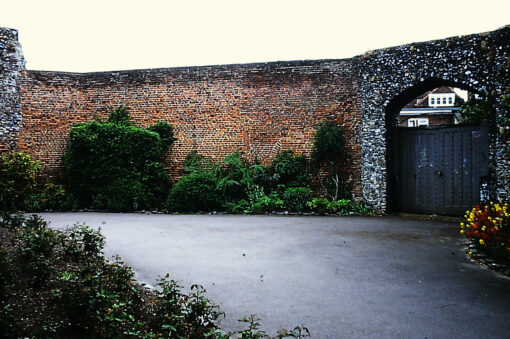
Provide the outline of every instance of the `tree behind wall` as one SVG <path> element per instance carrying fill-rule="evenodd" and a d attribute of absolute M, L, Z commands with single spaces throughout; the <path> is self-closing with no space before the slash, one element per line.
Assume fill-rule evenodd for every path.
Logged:
<path fill-rule="evenodd" d="M 91 207 L 116 211 L 126 211 L 159 207 L 165 203 L 169 188 L 169 180 L 167 171 L 161 161 L 174 139 L 171 125 L 165 122 L 160 122 L 146 130 L 132 125 L 126 108 L 120 107 L 111 112 L 108 122 L 95 121 L 74 125 L 70 133 L 70 146 L 64 157 L 66 168 L 69 189 L 75 199 L 77 207 Z"/>

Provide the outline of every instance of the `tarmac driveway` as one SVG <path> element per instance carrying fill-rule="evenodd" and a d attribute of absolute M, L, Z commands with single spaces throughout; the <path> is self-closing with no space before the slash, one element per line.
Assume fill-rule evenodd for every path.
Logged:
<path fill-rule="evenodd" d="M 206 215 L 165 215 L 82 213 L 42 213 L 58 229 L 79 221 L 101 229 L 106 238 L 106 252 L 108 256 L 118 254 L 137 271 L 137 280 L 153 285 L 157 278 L 168 273 L 187 287 L 195 283 L 202 284 L 207 290 L 208 297 L 220 305 L 227 316 L 222 322 L 224 329 L 239 328 L 237 319 L 254 313 L 262 318 L 263 328 L 273 335 L 278 328 L 292 328 L 296 325 L 306 325 L 315 338 L 510 338 L 510 279 L 499 276 L 470 261 L 466 256 L 456 224 L 440 222 L 408 220 L 395 217 L 314 217 Z"/>

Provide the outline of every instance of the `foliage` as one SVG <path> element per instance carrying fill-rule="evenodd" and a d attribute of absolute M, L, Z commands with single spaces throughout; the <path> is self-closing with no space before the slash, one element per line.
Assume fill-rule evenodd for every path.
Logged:
<path fill-rule="evenodd" d="M 205 289 L 199 285 L 192 285 L 189 296 L 181 292 L 182 287 L 175 280 L 170 280 L 168 275 L 164 278 L 160 279 L 158 285 L 160 289 L 156 291 L 157 295 L 153 308 L 155 319 L 152 327 L 158 329 L 158 335 L 170 338 L 203 338 L 220 334 L 218 323 L 219 319 L 224 316 L 224 313 L 219 311 L 219 307 L 208 300 L 204 295 Z"/>
<path fill-rule="evenodd" d="M 307 205 L 310 210 L 322 215 L 328 213 L 332 214 L 347 215 L 365 215 L 370 214 L 370 209 L 365 205 L 361 203 L 357 203 L 349 199 L 345 199 L 330 201 L 324 198 L 316 198 L 307 202 Z"/>
<path fill-rule="evenodd" d="M 342 189 L 343 184 L 342 181 L 343 168 L 348 158 L 348 153 L 346 148 L 345 133 L 343 127 L 338 125 L 332 121 L 326 121 L 321 123 L 317 131 L 314 136 L 312 155 L 312 162 L 316 169 L 316 173 L 320 183 L 325 193 L 329 196 L 331 200 L 336 200 L 341 197 Z M 322 171 L 326 171 L 329 175 L 328 179 L 333 185 L 328 185 L 323 177 Z"/>
<path fill-rule="evenodd" d="M 275 189 L 279 187 L 287 188 L 294 187 L 307 187 L 310 185 L 311 179 L 307 169 L 307 163 L 306 158 L 302 155 L 294 155 L 293 150 L 284 150 L 275 158 L 273 160 L 267 170 L 271 188 Z"/>
<path fill-rule="evenodd" d="M 349 215 L 353 214 L 362 215 L 366 215 L 371 213 L 370 208 L 362 203 L 358 203 L 352 200 L 348 199 L 342 199 L 340 200 L 332 201 L 329 208 L 332 213 L 343 215 Z"/>
<path fill-rule="evenodd" d="M 477 205 L 470 211 L 466 211 L 465 217 L 465 221 L 460 224 L 461 228 L 460 233 L 465 235 L 478 251 L 484 253 L 491 258 L 499 262 L 510 264 L 510 211 L 508 203 L 503 204 L 491 202 L 489 205 Z"/>
<path fill-rule="evenodd" d="M 485 120 L 490 120 L 491 114 L 491 106 L 486 98 L 476 98 L 473 96 L 471 96 L 468 101 L 461 106 L 462 118 L 460 122 L 462 124 L 477 124 Z"/>
<path fill-rule="evenodd" d="M 63 230 L 62 245 L 64 254 L 70 257 L 75 261 L 79 262 L 83 262 L 91 258 L 101 254 L 101 252 L 104 246 L 104 238 L 100 232 L 93 229 L 86 225 L 76 224 Z"/>
<path fill-rule="evenodd" d="M 22 287 L 12 292 L 13 286 L 0 295 L 0 332 L 5 337 L 38 337 L 123 338 L 133 337 L 140 338 L 272 338 L 260 329 L 259 319 L 252 316 L 241 320 L 247 323 L 247 328 L 234 332 L 223 332 L 218 325 L 224 313 L 213 303 L 204 296 L 205 291 L 200 285 L 193 285 L 188 294 L 182 292 L 182 286 L 167 276 L 160 281 L 156 290 L 144 289 L 133 280 L 134 272 L 117 257 L 112 261 L 105 260 L 103 252 L 104 238 L 100 233 L 84 225 L 76 225 L 64 231 L 56 231 L 49 228 L 47 222 L 35 215 L 27 219 L 10 218 L 2 230 L 12 231 L 21 242 L 7 242 L 19 245 L 19 251 L 5 252 L 6 241 L 0 244 L 0 288 L 5 281 L 7 265 L 9 261 L 14 272 L 8 272 L 18 284 L 24 280 L 38 281 L 39 277 L 23 274 L 20 270 L 17 255 L 24 257 L 41 256 L 51 261 L 52 266 L 43 284 L 33 284 L 29 292 L 45 299 L 44 304 L 38 299 L 19 298 L 27 289 Z M 292 331 L 280 330 L 275 338 L 299 338 L 310 335 L 305 327 L 297 327 Z M 38 305 L 26 305 L 27 299 Z"/>
<path fill-rule="evenodd" d="M 155 125 L 148 127 L 149 132 L 150 131 L 155 132 L 160 136 L 160 139 L 164 149 L 168 149 L 171 145 L 176 139 L 173 135 L 173 128 L 171 124 L 165 121 L 158 121 Z"/>
<path fill-rule="evenodd" d="M 167 208 L 172 211 L 187 212 L 210 211 L 220 207 L 221 196 L 218 188 L 217 179 L 212 173 L 206 172 L 200 173 L 192 173 L 182 178 L 172 189 L 168 197 Z"/>
<path fill-rule="evenodd" d="M 283 209 L 283 201 L 276 192 L 271 193 L 268 195 L 265 194 L 263 188 L 257 185 L 253 185 L 247 192 L 248 200 L 242 199 L 236 202 L 232 202 L 226 203 L 226 207 L 228 212 L 232 213 L 253 214 L 261 214 L 263 213 L 279 211 Z"/>
<path fill-rule="evenodd" d="M 37 184 L 33 193 L 27 196 L 27 198 L 24 209 L 31 212 L 35 212 L 49 210 L 68 210 L 72 208 L 72 202 L 63 185 L 44 180 L 37 180 Z"/>
<path fill-rule="evenodd" d="M 127 108 L 121 105 L 115 109 L 111 110 L 108 118 L 108 122 L 114 124 L 118 125 L 131 126 L 133 125 L 130 119 L 130 116 Z"/>
<path fill-rule="evenodd" d="M 41 167 L 39 163 L 31 160 L 30 156 L 26 153 L 10 152 L 0 154 L 0 211 L 14 211 L 25 208 L 29 195 L 35 192 L 37 175 Z"/>
<path fill-rule="evenodd" d="M 279 330 L 277 336 L 271 337 L 264 331 L 260 329 L 260 318 L 258 318 L 254 315 L 250 315 L 252 316 L 242 318 L 239 321 L 247 324 L 247 328 L 243 330 L 237 332 L 238 336 L 243 339 L 264 339 L 271 338 L 275 339 L 280 338 L 301 338 L 310 336 L 309 330 L 305 327 L 298 326 L 294 328 L 294 330 L 290 331 L 283 329 Z"/>
<path fill-rule="evenodd" d="M 209 172 L 213 170 L 214 166 L 212 161 L 206 157 L 200 154 L 195 150 L 190 152 L 186 156 L 185 161 L 184 159 L 183 173 L 188 174 L 204 172 Z"/>
<path fill-rule="evenodd" d="M 315 198 L 312 200 L 307 202 L 307 206 L 310 210 L 315 212 L 321 215 L 323 215 L 330 212 L 331 204 L 328 199 L 324 198 Z"/>
<path fill-rule="evenodd" d="M 219 179 L 218 186 L 223 195 L 225 202 L 229 202 L 236 201 L 247 198 L 247 189 L 254 183 L 253 176 L 254 171 L 258 170 L 259 166 L 252 167 L 242 156 L 241 152 L 238 151 L 226 156 L 221 163 L 214 170 L 216 175 Z"/>
<path fill-rule="evenodd" d="M 160 122 L 148 129 L 144 129 L 133 126 L 129 120 L 129 115 L 123 106 L 111 112 L 108 122 L 93 121 L 74 125 L 70 133 L 70 142 L 69 149 L 64 158 L 66 166 L 68 181 L 68 187 L 80 206 L 121 211 L 159 207 L 165 200 L 170 186 L 167 172 L 161 162 L 163 156 L 174 139 L 172 129 L 168 123 Z"/>
<path fill-rule="evenodd" d="M 21 254 L 25 261 L 25 270 L 34 276 L 34 284 L 39 285 L 46 281 L 54 269 L 53 261 L 54 253 L 54 249 L 60 242 L 60 235 L 56 232 L 48 227 L 48 224 L 38 216 L 34 215 L 26 220 L 24 226 L 19 233 L 18 237 L 22 242 L 20 250 Z"/>
<path fill-rule="evenodd" d="M 297 211 L 299 212 L 305 210 L 307 207 L 307 202 L 312 199 L 312 191 L 310 188 L 302 187 L 293 187 L 286 189 L 283 195 L 283 203 L 285 207 L 292 211 Z"/>

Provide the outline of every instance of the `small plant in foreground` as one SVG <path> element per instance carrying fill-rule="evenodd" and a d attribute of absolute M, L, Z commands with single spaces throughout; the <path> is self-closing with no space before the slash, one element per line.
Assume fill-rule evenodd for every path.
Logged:
<path fill-rule="evenodd" d="M 461 228 L 460 233 L 465 235 L 477 250 L 485 254 L 498 262 L 510 264 L 510 211 L 508 203 L 494 203 L 492 202 L 488 205 L 477 205 L 470 211 L 466 211 L 465 217 L 465 221 L 460 224 Z"/>

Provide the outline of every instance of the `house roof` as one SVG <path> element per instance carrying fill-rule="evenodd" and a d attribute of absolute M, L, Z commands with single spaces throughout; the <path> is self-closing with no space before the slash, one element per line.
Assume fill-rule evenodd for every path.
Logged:
<path fill-rule="evenodd" d="M 429 107 L 428 102 L 428 95 L 432 94 L 455 93 L 455 106 L 457 107 L 461 105 L 465 101 L 461 97 L 456 94 L 453 87 L 447 86 L 441 86 L 429 91 L 422 94 L 405 105 L 404 108 L 425 108 Z"/>

